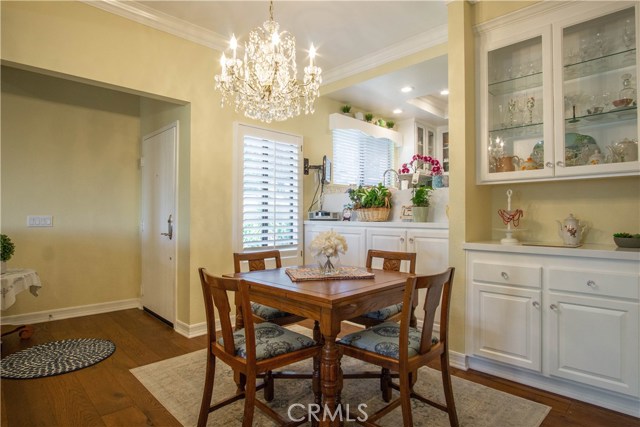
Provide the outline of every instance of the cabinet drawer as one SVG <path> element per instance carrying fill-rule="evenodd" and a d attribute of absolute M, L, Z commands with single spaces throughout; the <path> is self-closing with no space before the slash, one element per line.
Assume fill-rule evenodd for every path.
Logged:
<path fill-rule="evenodd" d="M 476 281 L 500 284 L 540 288 L 541 286 L 541 266 L 531 266 L 507 264 L 500 264 L 477 262 L 473 262 L 473 280 Z"/>
<path fill-rule="evenodd" d="M 632 274 L 624 274 L 604 271 L 580 270 L 549 268 L 549 285 L 550 289 L 588 294 L 632 299 L 637 300 L 640 294 L 640 276 Z"/>

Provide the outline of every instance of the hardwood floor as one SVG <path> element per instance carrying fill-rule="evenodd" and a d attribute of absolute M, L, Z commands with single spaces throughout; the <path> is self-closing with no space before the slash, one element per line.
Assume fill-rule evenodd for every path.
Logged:
<path fill-rule="evenodd" d="M 205 347 L 206 336 L 188 339 L 180 335 L 161 322 L 140 310 L 127 310 L 78 318 L 54 321 L 35 325 L 35 334 L 30 340 L 22 341 L 14 334 L 3 339 L 1 353 L 3 357 L 16 351 L 38 344 L 60 339 L 89 337 L 111 339 L 116 345 L 116 352 L 108 359 L 91 367 L 68 374 L 33 380 L 2 380 L 0 384 L 1 410 L 0 420 L 3 427 L 27 426 L 176 426 L 180 425 L 130 373 L 129 369 L 191 352 Z M 640 427 L 640 419 L 624 415 L 574 400 L 474 371 L 453 370 L 456 376 L 551 406 L 552 410 L 541 426 L 547 427 L 596 426 Z"/>

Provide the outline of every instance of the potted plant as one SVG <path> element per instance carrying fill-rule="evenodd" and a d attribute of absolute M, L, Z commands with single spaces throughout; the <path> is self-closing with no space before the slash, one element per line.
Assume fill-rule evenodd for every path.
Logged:
<path fill-rule="evenodd" d="M 349 190 L 349 196 L 353 204 L 353 208 L 358 214 L 359 221 L 370 221 L 374 222 L 387 220 L 390 212 L 391 204 L 391 191 L 381 183 L 376 186 L 366 187 L 360 186 L 356 189 Z"/>
<path fill-rule="evenodd" d="M 7 235 L 1 233 L 0 238 L 0 252 L 1 270 L 5 272 L 6 261 L 10 260 L 15 250 L 15 245 Z"/>
<path fill-rule="evenodd" d="M 430 204 L 430 196 L 433 189 L 432 187 L 421 185 L 422 186 L 415 187 L 413 191 L 413 195 L 411 199 L 412 203 L 412 213 L 414 222 L 427 222 L 428 211 Z"/>
<path fill-rule="evenodd" d="M 366 112 L 365 117 L 366 122 L 371 123 L 373 119 L 374 115 L 371 113 L 367 113 Z"/>
<path fill-rule="evenodd" d="M 388 129 L 393 129 L 395 125 L 395 122 L 393 121 L 388 121 L 387 120 L 386 125 Z"/>
<path fill-rule="evenodd" d="M 349 116 L 353 117 L 353 114 L 350 113 L 351 109 L 351 105 L 347 104 L 346 104 L 341 107 L 341 109 L 342 113 Z"/>

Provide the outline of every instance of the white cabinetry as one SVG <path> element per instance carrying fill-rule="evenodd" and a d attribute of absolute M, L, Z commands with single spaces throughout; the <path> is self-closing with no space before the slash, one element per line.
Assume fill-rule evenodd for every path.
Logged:
<path fill-rule="evenodd" d="M 614 269 L 614 265 L 607 271 L 596 270 L 585 265 L 585 270 L 550 268 L 547 273 L 549 288 L 547 301 L 548 313 L 545 324 L 546 346 L 545 357 L 549 374 L 633 396 L 639 396 L 639 382 L 640 356 L 638 338 L 639 331 L 638 274 L 622 274 Z"/>
<path fill-rule="evenodd" d="M 491 243 L 464 244 L 467 251 L 467 349 L 470 367 L 634 415 L 640 416 L 640 283 L 640 253 L 616 251 L 615 247 L 586 245 L 580 248 L 507 247 Z"/>
<path fill-rule="evenodd" d="M 342 265 L 347 265 L 364 267 L 366 259 L 365 238 L 365 231 L 363 228 L 335 225 L 331 225 L 337 223 L 331 223 L 326 225 L 314 223 L 310 225 L 305 225 L 305 230 L 304 234 L 305 238 L 304 247 L 305 247 L 304 256 L 305 264 L 313 264 L 316 262 L 309 247 L 314 237 L 323 232 L 332 230 L 344 236 L 347 243 L 348 249 L 345 254 L 340 254 L 340 261 Z"/>
<path fill-rule="evenodd" d="M 474 342 L 473 352 L 484 357 L 537 371 L 541 371 L 541 273 L 542 269 L 540 265 L 523 265 L 487 259 L 483 261 L 475 261 L 471 263 L 472 290 L 475 305 L 471 322 L 473 326 Z M 508 328 L 505 328 L 505 319 L 508 319 Z"/>
<path fill-rule="evenodd" d="M 540 5 L 529 8 L 519 17 L 526 20 L 525 27 L 519 19 L 499 25 L 486 25 L 479 29 L 478 47 L 479 51 L 480 124 L 478 168 L 478 182 L 485 183 L 548 179 L 583 178 L 639 174 L 638 149 L 637 69 L 638 55 L 638 4 L 633 2 L 568 2 L 557 6 Z M 620 98 L 630 98 L 628 106 L 620 104 Z M 630 88 L 623 94 L 623 85 Z"/>
<path fill-rule="evenodd" d="M 422 224 L 394 222 L 378 223 L 356 222 L 334 223 L 322 223 L 306 221 L 305 226 L 305 263 L 312 264 L 316 261 L 309 250 L 309 246 L 313 238 L 322 231 L 334 230 L 344 236 L 347 241 L 349 248 L 346 254 L 340 256 L 342 265 L 364 266 L 366 261 L 366 254 L 369 249 L 410 252 L 417 252 L 416 274 L 430 274 L 442 272 L 448 267 L 448 229 L 445 224 L 427 223 Z M 374 259 L 373 268 L 381 268 Z M 408 271 L 408 265 L 402 265 L 403 271 Z"/>
<path fill-rule="evenodd" d="M 412 252 L 416 252 L 416 274 L 434 274 L 444 271 L 448 266 L 448 230 L 418 229 L 388 228 L 369 228 L 367 231 L 367 249 L 373 249 L 391 251 Z M 381 268 L 381 260 L 374 260 L 373 268 Z M 408 271 L 408 265 L 403 261 L 402 271 Z"/>

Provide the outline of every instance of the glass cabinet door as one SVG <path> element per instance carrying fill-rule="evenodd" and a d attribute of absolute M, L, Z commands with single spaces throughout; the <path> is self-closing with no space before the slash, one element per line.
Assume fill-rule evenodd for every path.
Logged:
<path fill-rule="evenodd" d="M 481 73 L 487 73 L 481 79 L 484 99 L 481 124 L 484 151 L 480 156 L 481 181 L 505 181 L 538 178 L 553 175 L 552 115 L 551 70 L 550 40 L 551 30 L 549 26 L 527 39 L 512 44 L 489 46 L 482 60 L 486 62 L 481 67 Z"/>
<path fill-rule="evenodd" d="M 555 175 L 562 176 L 612 174 L 639 171 L 638 157 L 637 62 L 637 19 L 635 7 L 630 7 L 577 23 L 560 25 L 555 29 L 554 40 L 559 40 L 560 46 L 554 60 L 563 66 L 556 68 L 555 79 L 562 91 L 560 97 L 557 92 L 555 101 L 556 117 Z"/>

